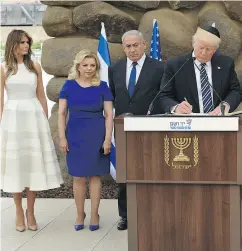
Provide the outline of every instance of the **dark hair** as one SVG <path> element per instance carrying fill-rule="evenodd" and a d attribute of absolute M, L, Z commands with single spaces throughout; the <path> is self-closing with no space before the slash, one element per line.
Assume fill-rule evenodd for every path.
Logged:
<path fill-rule="evenodd" d="M 21 43 L 22 37 L 25 36 L 28 38 L 29 42 L 29 47 L 28 54 L 23 56 L 23 61 L 25 65 L 29 70 L 29 71 L 33 72 L 37 75 L 38 75 L 37 71 L 31 58 L 32 51 L 31 48 L 33 42 L 32 38 L 28 35 L 28 33 L 22 30 L 17 30 L 15 29 L 10 32 L 7 38 L 5 49 L 5 61 L 7 70 L 6 75 L 6 79 L 10 74 L 14 75 L 16 74 L 18 70 L 18 66 L 17 62 L 16 53 L 17 46 Z"/>

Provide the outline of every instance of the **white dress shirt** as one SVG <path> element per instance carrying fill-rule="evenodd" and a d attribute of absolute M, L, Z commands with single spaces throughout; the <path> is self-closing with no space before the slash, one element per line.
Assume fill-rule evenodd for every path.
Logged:
<path fill-rule="evenodd" d="M 196 78 L 198 94 L 199 101 L 200 113 L 204 113 L 203 102 L 201 88 L 201 84 L 200 73 L 199 68 L 201 71 L 201 64 L 197 59 L 195 60 L 194 61 L 194 67 Z M 212 70 L 211 61 L 207 61 L 209 62 L 206 62 L 205 69 L 207 73 L 209 83 L 212 85 Z M 213 100 L 213 90 L 211 86 L 210 89 L 212 97 L 212 102 Z M 194 52 L 193 55 L 191 56 L 194 56 Z"/>
<path fill-rule="evenodd" d="M 194 61 L 194 67 L 196 79 L 197 85 L 198 97 L 199 101 L 199 105 L 200 113 L 204 113 L 203 101 L 202 97 L 201 86 L 200 72 L 201 68 L 201 64 L 196 58 Z M 212 79 L 212 68 L 211 61 L 207 61 L 209 62 L 206 62 L 205 68 L 208 78 L 208 80 L 211 86 L 213 86 Z M 175 111 L 177 107 L 180 104 L 176 105 L 171 108 L 171 112 L 172 114 L 176 112 Z M 212 87 L 210 87 L 210 89 L 212 97 L 212 102 L 213 100 L 213 93 L 214 91 Z M 228 113 L 230 105 L 226 102 L 224 102 L 228 107 Z M 193 51 L 192 57 L 196 57 L 195 56 Z M 215 106 L 214 109 L 216 108 Z"/>
<path fill-rule="evenodd" d="M 143 66 L 144 62 L 146 58 L 146 56 L 144 53 L 143 56 L 137 61 L 136 70 L 136 83 L 137 83 L 139 76 Z M 133 61 L 132 61 L 128 58 L 127 57 L 126 73 L 126 86 L 128 90 L 129 80 L 130 76 L 132 68 L 133 68 Z"/>

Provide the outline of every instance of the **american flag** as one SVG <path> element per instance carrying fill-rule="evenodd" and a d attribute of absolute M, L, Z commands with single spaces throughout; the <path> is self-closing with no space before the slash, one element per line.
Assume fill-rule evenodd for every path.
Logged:
<path fill-rule="evenodd" d="M 153 25 L 152 36 L 150 50 L 150 57 L 157 60 L 162 61 L 161 51 L 160 42 L 160 37 L 159 32 L 158 23 L 156 19 L 153 20 Z"/>

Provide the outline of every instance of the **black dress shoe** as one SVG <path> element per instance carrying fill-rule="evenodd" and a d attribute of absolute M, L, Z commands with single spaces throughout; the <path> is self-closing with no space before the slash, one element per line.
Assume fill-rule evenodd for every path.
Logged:
<path fill-rule="evenodd" d="M 120 230 L 126 230 L 127 228 L 127 218 L 121 218 L 118 224 L 117 229 Z"/>

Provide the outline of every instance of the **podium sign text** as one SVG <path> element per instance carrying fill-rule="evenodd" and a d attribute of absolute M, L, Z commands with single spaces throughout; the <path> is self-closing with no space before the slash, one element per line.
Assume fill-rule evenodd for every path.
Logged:
<path fill-rule="evenodd" d="M 124 117 L 124 131 L 239 131 L 239 117 L 221 117 L 217 116 L 195 117 L 191 116 L 191 117 L 180 116 L 178 117 L 174 116 L 160 117 L 150 117 L 146 116 L 142 117 Z"/>

